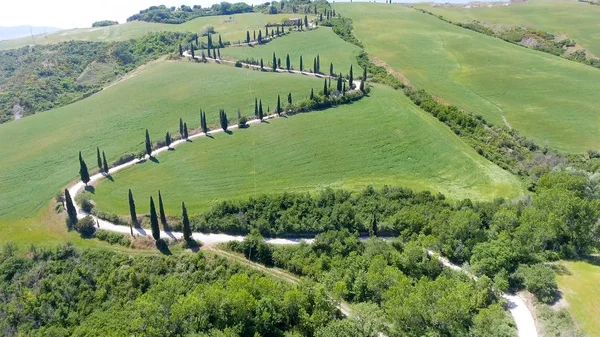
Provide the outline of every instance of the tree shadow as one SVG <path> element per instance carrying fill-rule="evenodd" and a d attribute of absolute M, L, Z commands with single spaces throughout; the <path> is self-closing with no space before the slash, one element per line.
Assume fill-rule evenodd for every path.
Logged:
<path fill-rule="evenodd" d="M 224 133 L 226 133 L 227 135 L 231 135 L 234 133 L 230 130 L 225 130 Z"/>
<path fill-rule="evenodd" d="M 596 266 L 600 266 L 600 256 L 594 255 L 591 255 L 584 257 L 583 260 L 591 264 Z"/>
<path fill-rule="evenodd" d="M 172 255 L 172 253 L 169 248 L 167 243 L 164 240 L 160 239 L 158 240 L 156 240 L 156 247 L 162 254 L 167 255 Z"/>
<path fill-rule="evenodd" d="M 190 139 L 188 138 L 184 141 L 192 143 L 193 141 Z"/>
<path fill-rule="evenodd" d="M 146 230 L 140 227 L 139 228 L 140 224 L 139 223 L 135 223 L 137 224 L 135 225 L 139 227 L 134 227 L 136 232 L 141 235 L 146 236 L 147 234 Z"/>
<path fill-rule="evenodd" d="M 168 151 L 174 151 L 177 149 L 170 147 L 169 146 Z"/>
<path fill-rule="evenodd" d="M 86 192 L 88 192 L 92 194 L 96 193 L 95 192 L 95 187 L 91 185 L 86 185 L 84 188 Z"/>
<path fill-rule="evenodd" d="M 151 161 L 158 164 L 159 163 L 161 162 L 155 157 L 153 155 L 151 158 L 150 156 L 150 161 Z"/>
<path fill-rule="evenodd" d="M 556 274 L 561 275 L 569 275 L 573 274 L 568 270 L 568 268 L 563 265 L 559 263 L 555 264 L 551 264 L 550 267 Z"/>
<path fill-rule="evenodd" d="M 114 179 L 111 174 L 104 173 L 104 177 L 111 181 L 112 182 L 114 182 Z"/>
<path fill-rule="evenodd" d="M 265 119 L 260 122 L 263 123 L 269 124 L 271 123 L 267 120 Z"/>
<path fill-rule="evenodd" d="M 245 124 L 243 125 L 238 125 L 238 129 L 246 129 L 250 127 L 250 126 L 249 124 Z"/>
<path fill-rule="evenodd" d="M 214 138 L 210 133 L 206 133 L 205 135 L 207 138 L 214 139 Z"/>
<path fill-rule="evenodd" d="M 184 248 L 186 248 L 191 250 L 194 252 L 198 252 L 200 249 L 202 245 L 197 241 L 192 238 L 193 239 L 187 240 L 185 240 L 184 244 Z"/>

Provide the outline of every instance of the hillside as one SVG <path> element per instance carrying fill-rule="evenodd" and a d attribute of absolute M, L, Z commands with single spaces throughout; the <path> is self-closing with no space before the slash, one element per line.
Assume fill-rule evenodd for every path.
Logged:
<path fill-rule="evenodd" d="M 14 26 L 10 27 L 0 27 L 0 41 L 4 41 L 8 40 L 17 39 L 23 37 L 27 37 L 31 38 L 32 32 L 34 36 L 35 35 L 40 35 L 54 32 L 60 30 L 60 28 L 53 27 L 49 27 L 41 26 L 43 27 L 33 26 Z"/>
<path fill-rule="evenodd" d="M 445 102 L 450 102 L 497 125 L 506 123 L 539 144 L 574 153 L 600 148 L 600 135 L 597 130 L 600 125 L 600 98 L 596 94 L 600 80 L 600 70 L 544 53 L 531 50 L 507 43 L 501 40 L 455 26 L 407 7 L 375 4 L 335 4 L 341 14 L 351 17 L 354 21 L 355 34 L 364 44 L 370 54 L 385 62 L 408 79 L 412 84 L 425 89 Z M 386 28 L 394 25 L 398 27 L 393 31 Z"/>

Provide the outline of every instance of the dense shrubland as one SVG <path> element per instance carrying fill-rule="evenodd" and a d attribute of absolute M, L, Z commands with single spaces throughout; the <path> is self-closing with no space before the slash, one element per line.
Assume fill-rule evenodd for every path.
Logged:
<path fill-rule="evenodd" d="M 293 286 L 269 279 L 255 272 L 213 256 L 208 257 L 201 253 L 174 257 L 160 256 L 129 256 L 118 253 L 91 250 L 79 251 L 68 245 L 49 250 L 32 247 L 24 254 L 11 245 L 5 245 L 0 255 L 0 333 L 4 336 L 98 336 L 102 335 L 143 336 L 282 336 L 285 331 L 295 336 L 313 336 L 332 328 L 327 325 L 336 323 L 340 314 L 322 286 L 308 282 Z"/>
<path fill-rule="evenodd" d="M 178 8 L 174 6 L 170 7 L 167 7 L 163 5 L 157 6 L 152 6 L 146 9 L 142 10 L 137 14 L 130 16 L 127 20 L 127 22 L 136 21 L 142 21 L 173 24 L 179 24 L 203 16 L 226 15 L 251 12 L 253 11 L 253 7 L 243 2 L 233 4 L 225 2 L 221 2 L 223 3 L 211 5 L 213 7 L 203 8 L 199 5 L 195 5 L 192 7 L 186 5 L 182 5 Z"/>
<path fill-rule="evenodd" d="M 108 20 L 105 20 L 101 21 L 93 22 L 92 27 L 104 27 L 109 26 L 116 25 L 120 24 L 116 21 Z"/>
<path fill-rule="evenodd" d="M 107 83 L 145 63 L 162 55 L 176 52 L 180 43 L 188 43 L 196 38 L 192 33 L 162 32 L 148 34 L 136 40 L 108 43 L 73 41 L 50 45 L 40 45 L 11 50 L 0 51 L 0 123 L 65 105 L 86 97 L 100 90 Z"/>

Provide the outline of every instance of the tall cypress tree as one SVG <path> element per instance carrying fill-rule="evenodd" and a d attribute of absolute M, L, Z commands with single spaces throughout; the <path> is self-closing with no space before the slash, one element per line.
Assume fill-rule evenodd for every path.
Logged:
<path fill-rule="evenodd" d="M 318 72 L 317 69 L 317 65 L 316 58 L 314 58 L 313 61 L 313 73 L 317 73 Z"/>
<path fill-rule="evenodd" d="M 152 147 L 149 134 L 148 129 L 146 129 L 145 144 L 146 152 L 149 157 L 151 157 L 152 149 Z"/>
<path fill-rule="evenodd" d="M 255 117 L 258 117 L 258 101 L 256 97 L 255 98 L 255 110 L 254 108 Z"/>
<path fill-rule="evenodd" d="M 159 197 L 159 206 L 160 220 L 164 230 L 167 231 L 169 230 L 164 209 L 163 202 L 160 190 L 158 191 Z"/>
<path fill-rule="evenodd" d="M 281 115 L 282 110 L 281 107 L 280 95 L 278 95 L 277 106 L 277 114 Z"/>
<path fill-rule="evenodd" d="M 309 28 L 307 16 L 305 14 L 304 19 L 304 24 L 307 29 Z"/>
<path fill-rule="evenodd" d="M 183 56 L 183 51 L 182 46 L 183 45 L 179 44 L 179 51 L 180 57 Z"/>
<path fill-rule="evenodd" d="M 318 53 L 316 60 L 317 70 L 317 72 L 320 72 L 320 57 Z"/>
<path fill-rule="evenodd" d="M 282 68 L 281 65 L 281 59 L 279 58 L 277 58 L 277 66 L 280 70 Z"/>
<path fill-rule="evenodd" d="M 349 83 L 351 90 L 354 87 L 353 82 L 353 67 L 351 64 L 349 75 Z"/>
<path fill-rule="evenodd" d="M 197 48 L 199 45 L 199 41 L 198 36 L 199 35 L 195 34 L 194 37 L 196 45 Z"/>
<path fill-rule="evenodd" d="M 105 153 L 106 152 L 102 151 L 103 163 L 103 171 L 107 174 L 109 173 L 109 169 L 106 158 Z"/>
<path fill-rule="evenodd" d="M 361 92 L 365 93 L 365 84 L 364 80 L 361 79 L 360 86 L 359 88 Z"/>
<path fill-rule="evenodd" d="M 212 49 L 213 47 L 211 34 L 209 32 L 208 36 L 207 45 L 208 50 Z"/>
<path fill-rule="evenodd" d="M 314 98 L 314 90 L 315 89 L 311 88 L 310 100 L 313 100 Z"/>
<path fill-rule="evenodd" d="M 213 58 L 216 59 L 217 57 L 216 50 L 214 46 L 213 48 Z"/>
<path fill-rule="evenodd" d="M 184 139 L 188 139 L 188 134 L 187 123 L 184 123 Z"/>
<path fill-rule="evenodd" d="M 209 48 L 207 49 L 208 57 L 211 58 L 212 58 L 211 51 L 211 49 Z"/>
<path fill-rule="evenodd" d="M 277 62 L 275 53 L 273 51 L 273 62 L 272 67 L 273 65 L 273 71 L 276 72 L 277 70 Z"/>
<path fill-rule="evenodd" d="M 259 30 L 258 37 L 258 44 L 262 44 L 262 31 Z"/>
<path fill-rule="evenodd" d="M 180 118 L 179 123 L 179 128 L 180 138 L 183 138 L 183 122 L 182 118 Z"/>
<path fill-rule="evenodd" d="M 218 59 L 221 59 L 220 49 L 217 49 L 218 57 Z"/>
<path fill-rule="evenodd" d="M 264 116 L 263 111 L 262 104 L 262 100 L 260 100 L 259 103 L 259 107 L 258 116 L 261 121 L 262 121 Z"/>
<path fill-rule="evenodd" d="M 156 211 L 154 202 L 152 196 L 150 198 L 150 222 L 152 234 L 153 237 L 156 241 L 160 239 L 160 231 L 157 214 Z"/>
<path fill-rule="evenodd" d="M 286 56 L 286 67 L 287 71 L 290 71 L 291 66 L 290 65 L 290 58 L 288 53 Z"/>
<path fill-rule="evenodd" d="M 367 78 L 367 71 L 366 66 L 363 70 L 363 76 L 362 80 L 366 82 Z"/>
<path fill-rule="evenodd" d="M 327 97 L 328 96 L 328 92 L 327 79 L 324 80 L 323 95 Z"/>
<path fill-rule="evenodd" d="M 138 225 L 137 215 L 136 212 L 136 208 L 133 196 L 131 189 L 129 189 L 128 199 L 129 201 L 129 206 L 131 221 L 132 225 L 137 227 Z"/>
<path fill-rule="evenodd" d="M 87 187 L 87 184 L 90 180 L 89 174 L 86 163 L 85 162 L 83 159 L 80 150 L 79 154 L 80 170 L 80 172 L 79 170 L 81 180 Z"/>
<path fill-rule="evenodd" d="M 334 72 L 333 63 L 330 63 L 330 71 L 329 69 L 330 76 L 334 76 Z"/>
<path fill-rule="evenodd" d="M 168 148 L 170 148 L 170 146 L 172 142 L 172 140 L 169 132 L 166 132 L 165 139 L 165 143 Z"/>
<path fill-rule="evenodd" d="M 303 69 L 303 63 L 302 56 L 300 56 L 300 63 L 299 61 L 300 65 L 300 70 L 302 73 Z"/>
<path fill-rule="evenodd" d="M 183 233 L 183 237 L 185 241 L 190 241 L 192 237 L 192 234 L 190 226 L 190 222 L 188 216 L 186 207 L 184 202 L 182 202 L 182 213 Z"/>
<path fill-rule="evenodd" d="M 200 115 L 200 120 L 202 132 L 206 134 L 208 133 L 208 129 L 206 121 L 205 112 L 201 110 Z"/>
<path fill-rule="evenodd" d="M 219 37 L 218 44 L 219 48 L 223 48 L 224 47 L 221 36 L 219 33 Z"/>
<path fill-rule="evenodd" d="M 264 69 L 263 60 L 261 57 L 260 62 L 260 70 L 263 71 Z"/>
<path fill-rule="evenodd" d="M 190 48 L 192 59 L 195 59 L 195 55 L 193 46 L 190 42 Z"/>
<path fill-rule="evenodd" d="M 74 227 L 78 220 L 77 219 L 77 212 L 72 200 L 70 193 L 66 188 L 64 192 L 65 198 L 65 205 L 68 217 L 67 218 L 67 225 L 68 229 L 72 229 Z"/>
<path fill-rule="evenodd" d="M 337 80 L 337 91 L 342 92 L 342 75 L 341 72 Z"/>
<path fill-rule="evenodd" d="M 292 102 L 292 95 L 290 91 L 288 94 L 288 104 L 290 104 L 291 106 Z"/>
<path fill-rule="evenodd" d="M 256 41 L 256 32 L 254 29 L 253 34 L 253 40 Z"/>
<path fill-rule="evenodd" d="M 247 31 L 246 38 L 246 43 L 248 43 L 249 45 L 250 41 L 250 36 L 249 31 Z"/>
<path fill-rule="evenodd" d="M 227 116 L 224 110 L 225 109 L 220 109 L 220 118 L 221 126 L 224 131 L 227 131 L 228 125 L 228 121 Z"/>
<path fill-rule="evenodd" d="M 100 171 L 102 171 L 103 168 L 102 163 L 101 157 L 100 155 L 100 151 L 98 147 L 97 148 L 97 164 Z"/>

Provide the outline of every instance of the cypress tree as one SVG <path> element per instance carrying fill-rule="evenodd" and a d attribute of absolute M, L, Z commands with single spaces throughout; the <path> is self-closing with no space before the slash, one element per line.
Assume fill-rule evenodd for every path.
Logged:
<path fill-rule="evenodd" d="M 287 71 L 290 71 L 290 58 L 288 53 L 286 56 L 286 67 Z"/>
<path fill-rule="evenodd" d="M 248 30 L 247 32 L 246 39 L 246 43 L 248 43 L 249 45 L 250 41 L 250 35 Z"/>
<path fill-rule="evenodd" d="M 314 58 L 313 61 L 313 73 L 317 73 L 318 72 L 317 69 L 317 65 L 316 58 Z"/>
<path fill-rule="evenodd" d="M 221 36 L 219 33 L 219 38 L 218 45 L 221 49 L 222 48 L 224 47 Z"/>
<path fill-rule="evenodd" d="M 184 123 L 184 139 L 188 139 L 188 134 L 187 123 Z"/>
<path fill-rule="evenodd" d="M 82 182 L 87 186 L 87 184 L 90 180 L 89 174 L 86 163 L 85 162 L 83 159 L 80 150 L 79 154 L 80 170 L 80 177 Z"/>
<path fill-rule="evenodd" d="M 258 43 L 261 44 L 262 44 L 262 31 L 259 30 L 258 37 Z"/>
<path fill-rule="evenodd" d="M 199 45 L 198 35 L 196 33 L 194 36 L 196 44 L 196 47 L 200 46 Z"/>
<path fill-rule="evenodd" d="M 342 92 L 344 95 L 346 92 L 346 86 L 345 82 L 346 84 L 345 80 L 343 83 L 343 87 Z"/>
<path fill-rule="evenodd" d="M 256 41 L 256 32 L 254 29 L 253 34 L 253 40 Z"/>
<path fill-rule="evenodd" d="M 220 50 L 221 49 L 217 49 L 218 57 L 218 59 L 221 59 Z"/>
<path fill-rule="evenodd" d="M 258 117 L 258 101 L 256 97 L 255 98 L 255 110 L 254 108 L 255 117 Z"/>
<path fill-rule="evenodd" d="M 183 121 L 181 117 L 179 121 L 179 126 L 180 138 L 183 138 Z"/>
<path fill-rule="evenodd" d="M 99 149 L 97 146 L 97 164 L 100 171 L 102 171 L 103 167 Z"/>
<path fill-rule="evenodd" d="M 276 28 L 276 36 L 279 36 L 280 34 L 280 29 L 278 25 Z"/>
<path fill-rule="evenodd" d="M 106 158 L 105 153 L 103 150 L 102 154 L 103 160 L 103 171 L 107 174 L 109 173 L 109 169 Z"/>
<path fill-rule="evenodd" d="M 304 24 L 307 29 L 309 28 L 307 16 L 305 14 L 304 19 Z"/>
<path fill-rule="evenodd" d="M 278 95 L 277 106 L 277 114 L 281 115 L 282 109 L 281 111 L 281 106 L 280 95 Z"/>
<path fill-rule="evenodd" d="M 206 121 L 206 117 L 205 112 L 201 111 L 201 126 L 203 133 L 207 134 L 209 130 L 208 129 Z"/>
<path fill-rule="evenodd" d="M 300 56 L 300 63 L 299 61 L 300 65 L 300 70 L 302 73 L 303 69 L 303 63 L 302 56 Z"/>
<path fill-rule="evenodd" d="M 263 111 L 262 104 L 262 100 L 260 100 L 259 103 L 259 107 L 258 116 L 261 121 L 262 121 L 264 116 Z"/>
<path fill-rule="evenodd" d="M 146 134 L 145 139 L 146 137 L 145 142 L 146 152 L 149 157 L 151 157 L 152 149 L 152 147 L 149 134 L 148 129 L 146 129 Z"/>
<path fill-rule="evenodd" d="M 314 15 L 317 15 L 317 7 L 315 4 L 314 11 Z"/>
<path fill-rule="evenodd" d="M 365 90 L 365 84 L 364 80 L 361 79 L 359 90 L 360 89 L 364 94 Z"/>
<path fill-rule="evenodd" d="M 340 74 L 337 81 L 337 90 L 340 92 L 342 92 L 342 75 L 340 72 Z"/>
<path fill-rule="evenodd" d="M 292 95 L 291 93 L 292 92 L 288 93 L 288 104 L 292 105 L 290 104 L 292 104 Z"/>
<path fill-rule="evenodd" d="M 263 71 L 264 69 L 263 59 L 261 57 L 260 64 L 260 70 Z"/>
<path fill-rule="evenodd" d="M 277 66 L 280 70 L 282 68 L 281 65 L 281 60 L 279 57 L 277 60 Z"/>
<path fill-rule="evenodd" d="M 192 59 L 195 59 L 195 55 L 193 46 L 190 44 L 190 47 Z"/>
<path fill-rule="evenodd" d="M 136 211 L 136 208 L 133 196 L 131 189 L 129 189 L 129 195 L 128 193 L 129 199 L 129 206 L 131 221 L 132 224 L 137 227 L 138 223 Z"/>
<path fill-rule="evenodd" d="M 317 70 L 317 72 L 320 72 L 320 57 L 318 53 L 316 60 Z"/>
<path fill-rule="evenodd" d="M 363 79 L 362 77 L 363 81 L 365 81 L 366 83 L 367 77 L 367 71 L 366 66 L 363 70 Z"/>
<path fill-rule="evenodd" d="M 208 35 L 207 45 L 207 49 L 209 50 L 213 48 L 212 39 L 210 32 Z"/>
<path fill-rule="evenodd" d="M 186 207 L 184 202 L 182 202 L 182 213 L 183 233 L 183 237 L 185 241 L 190 241 L 192 238 L 192 234 L 190 226 L 190 222 L 188 216 Z"/>
<path fill-rule="evenodd" d="M 277 68 L 277 62 L 276 57 L 274 51 L 273 53 L 273 62 L 272 67 L 273 65 L 273 71 L 276 72 Z"/>
<path fill-rule="evenodd" d="M 324 96 L 326 96 L 327 98 L 328 94 L 327 79 L 325 79 L 324 82 L 323 92 Z"/>
<path fill-rule="evenodd" d="M 351 89 L 352 89 L 354 85 L 353 84 L 353 67 L 351 64 L 349 75 L 349 84 Z"/>
<path fill-rule="evenodd" d="M 310 100 L 313 100 L 314 98 L 314 90 L 315 89 L 311 88 Z"/>
<path fill-rule="evenodd" d="M 172 141 L 171 137 L 169 132 L 167 132 L 165 136 L 165 144 L 166 144 L 169 149 L 170 147 L 170 145 Z"/>
<path fill-rule="evenodd" d="M 208 57 L 211 58 L 212 58 L 211 51 L 211 50 L 209 47 L 207 50 Z"/>
<path fill-rule="evenodd" d="M 152 235 L 153 237 L 156 241 L 160 239 L 160 231 L 157 214 L 156 211 L 154 202 L 152 196 L 150 198 L 150 218 Z"/>
<path fill-rule="evenodd" d="M 179 51 L 180 57 L 184 55 L 183 54 L 182 46 L 183 45 L 179 44 Z"/>
<path fill-rule="evenodd" d="M 265 38 L 268 38 L 269 36 L 269 30 L 267 25 L 265 28 Z"/>
<path fill-rule="evenodd" d="M 216 59 L 217 58 L 216 49 L 217 48 L 213 47 L 213 58 Z"/>
<path fill-rule="evenodd" d="M 159 197 L 159 206 L 160 220 L 164 230 L 167 231 L 168 231 L 168 226 L 164 209 L 162 198 L 160 190 L 158 191 Z"/>
<path fill-rule="evenodd" d="M 330 63 L 330 72 L 329 70 L 330 76 L 334 76 L 334 72 L 333 63 Z"/>
<path fill-rule="evenodd" d="M 65 198 L 65 202 L 67 214 L 68 216 L 67 221 L 67 225 L 68 229 L 72 229 L 75 225 L 77 222 L 77 212 L 72 200 L 70 193 L 66 188 L 64 192 Z"/>
<path fill-rule="evenodd" d="M 224 110 L 222 109 L 220 109 L 220 116 L 221 126 L 224 131 L 227 131 L 228 125 L 228 121 L 227 116 Z"/>

